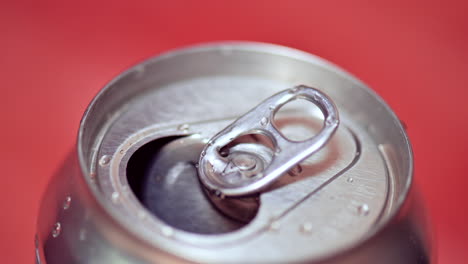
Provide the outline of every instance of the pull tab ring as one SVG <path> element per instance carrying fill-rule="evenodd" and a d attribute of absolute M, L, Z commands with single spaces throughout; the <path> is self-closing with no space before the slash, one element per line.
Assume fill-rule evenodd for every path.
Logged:
<path fill-rule="evenodd" d="M 300 85 L 278 93 L 270 97 L 245 114 L 214 136 L 205 147 L 200 156 L 198 170 L 200 179 L 205 187 L 223 196 L 245 196 L 260 192 L 272 184 L 285 173 L 324 146 L 331 138 L 339 125 L 339 119 L 336 107 L 329 97 L 319 90 L 304 85 Z M 322 111 L 324 118 L 324 125 L 317 135 L 303 141 L 293 141 L 286 138 L 275 126 L 272 121 L 276 112 L 285 104 L 296 99 L 305 99 L 315 104 Z M 242 144 L 234 147 L 239 149 L 234 157 L 220 155 L 220 150 L 240 136 L 253 133 L 259 133 L 269 137 L 273 143 L 274 149 L 269 157 L 266 147 L 255 150 L 250 144 Z"/>

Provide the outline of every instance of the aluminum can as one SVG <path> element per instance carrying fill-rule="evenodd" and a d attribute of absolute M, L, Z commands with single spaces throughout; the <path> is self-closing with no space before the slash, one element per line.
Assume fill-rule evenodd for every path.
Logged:
<path fill-rule="evenodd" d="M 168 52 L 132 67 L 103 88 L 90 104 L 81 121 L 76 146 L 50 183 L 41 204 L 35 241 L 36 264 L 87 263 L 320 263 L 430 263 L 430 246 L 420 201 L 412 187 L 413 159 L 410 143 L 401 122 L 384 101 L 363 83 L 337 66 L 308 53 L 272 44 L 244 42 L 223 42 L 196 46 Z"/>

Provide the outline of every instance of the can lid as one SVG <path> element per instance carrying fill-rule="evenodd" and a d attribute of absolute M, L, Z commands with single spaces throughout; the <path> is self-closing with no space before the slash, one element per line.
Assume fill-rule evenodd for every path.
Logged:
<path fill-rule="evenodd" d="M 173 255 L 198 262 L 215 262 L 236 263 L 257 262 L 280 263 L 302 261 L 318 261 L 358 245 L 375 233 L 393 217 L 404 199 L 412 178 L 412 154 L 406 135 L 398 119 L 383 101 L 363 84 L 337 67 L 309 54 L 274 45 L 254 43 L 223 43 L 175 51 L 145 62 L 124 73 L 111 83 L 95 98 L 82 122 L 78 145 L 81 162 L 91 189 L 103 207 L 132 234 Z M 220 166 L 231 175 L 242 175 L 241 181 L 225 181 L 217 174 L 210 173 L 209 162 L 214 154 L 231 158 Z M 202 186 L 221 191 L 231 199 L 213 195 Z M 315 88 L 302 88 L 290 93 L 281 91 L 300 84 Z M 287 101 L 297 95 L 315 103 L 301 104 L 303 100 Z M 275 165 L 274 171 L 259 175 L 270 163 Z M 245 112 L 250 120 L 233 126 Z M 305 140 L 304 135 L 311 138 L 307 146 L 297 142 Z M 279 94 L 259 104 L 274 93 Z M 273 101 L 273 110 L 268 106 Z"/>

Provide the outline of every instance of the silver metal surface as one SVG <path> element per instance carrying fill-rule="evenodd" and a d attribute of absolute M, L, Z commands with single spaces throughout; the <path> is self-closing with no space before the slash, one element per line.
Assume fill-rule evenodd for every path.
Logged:
<path fill-rule="evenodd" d="M 242 196 L 254 194 L 268 187 L 284 174 L 324 146 L 335 132 L 339 124 L 338 113 L 332 101 L 323 93 L 315 89 L 303 85 L 278 93 L 270 97 L 228 126 L 212 138 L 201 153 L 198 170 L 201 181 L 207 188 L 226 196 Z M 299 99 L 307 100 L 317 105 L 323 113 L 324 117 L 323 127 L 317 135 L 303 141 L 293 141 L 284 136 L 275 126 L 273 120 L 276 113 L 281 107 L 291 101 Z M 261 145 L 256 146 L 250 150 L 243 150 L 240 156 L 235 153 L 228 153 L 224 158 L 219 151 L 237 138 L 250 134 L 262 134 L 270 138 L 273 143 L 272 155 L 260 155 L 258 149 L 266 148 Z M 234 170 L 229 169 L 232 164 L 236 165 Z"/>
<path fill-rule="evenodd" d="M 362 83 L 332 64 L 309 54 L 279 46 L 256 43 L 219 43 L 170 52 L 133 67 L 104 88 L 89 106 L 81 123 L 77 147 L 51 182 L 42 203 L 38 221 L 37 250 L 38 262 L 50 264 L 59 263 L 278 263 L 428 263 L 428 246 L 421 216 L 417 211 L 419 203 L 410 189 L 413 171 L 412 152 L 406 135 L 399 120 L 382 100 Z M 197 164 L 202 151 L 210 138 L 271 95 L 299 84 L 315 87 L 329 96 L 340 114 L 340 125 L 331 139 L 323 148 L 281 177 L 260 194 L 241 199 L 210 196 L 198 181 Z M 277 128 L 292 140 L 319 133 L 325 121 L 321 109 L 289 103 L 281 108 L 274 117 Z M 258 164 L 240 155 L 254 145 L 265 145 L 260 158 L 266 161 L 271 154 L 262 137 L 245 138 L 229 150 L 236 153 L 236 166 L 247 170 Z"/>

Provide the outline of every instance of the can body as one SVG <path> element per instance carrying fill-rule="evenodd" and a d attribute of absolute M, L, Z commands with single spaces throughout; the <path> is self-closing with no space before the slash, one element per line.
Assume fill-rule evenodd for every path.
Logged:
<path fill-rule="evenodd" d="M 136 66 L 108 85 L 92 103 L 81 124 L 77 148 L 72 151 L 61 169 L 52 180 L 41 205 L 36 242 L 37 263 L 190 263 L 195 262 L 218 263 L 364 263 L 430 263 L 430 254 L 424 219 L 416 192 L 411 186 L 412 170 L 411 150 L 400 124 L 394 122 L 395 116 L 379 98 L 365 106 L 348 103 L 342 97 L 353 100 L 352 94 L 360 94 L 355 99 L 364 101 L 377 96 L 362 88 L 355 93 L 352 86 L 360 87 L 364 85 L 336 67 L 318 58 L 285 48 L 264 44 L 240 43 L 222 43 L 173 52 Z M 162 138 L 188 136 L 188 129 L 207 131 L 197 118 L 207 112 L 214 112 L 229 105 L 210 107 L 217 97 L 229 90 L 234 102 L 237 87 L 247 84 L 259 91 L 270 85 L 269 76 L 280 76 L 282 82 L 302 82 L 301 75 L 316 81 L 316 85 L 327 87 L 346 87 L 327 90 L 338 103 L 349 121 L 345 122 L 360 139 L 355 156 L 363 155 L 360 160 L 369 159 L 370 165 L 381 166 L 389 180 L 382 184 L 385 195 L 376 194 L 380 187 L 372 185 L 371 191 L 365 189 L 366 180 L 361 180 L 364 187 L 357 187 L 354 199 L 373 199 L 372 195 L 382 196 L 381 208 L 370 213 L 367 204 L 357 206 L 357 212 L 364 216 L 375 214 L 375 221 L 362 220 L 367 229 L 358 234 L 342 232 L 351 238 L 335 247 L 332 239 L 329 247 L 309 255 L 308 251 L 319 246 L 274 230 L 283 228 L 275 225 L 282 221 L 283 227 L 296 223 L 293 216 L 284 220 L 290 210 L 299 210 L 304 201 L 318 195 L 306 193 L 289 209 L 264 229 L 262 218 L 265 212 L 260 210 L 253 222 L 239 227 L 227 227 L 221 230 L 215 224 L 202 230 L 190 227 L 159 224 L 158 220 L 172 217 L 175 213 L 151 216 L 148 210 L 135 209 L 142 201 L 139 194 L 129 194 L 129 185 L 120 186 L 119 173 L 129 173 L 128 167 L 136 151 L 153 139 L 151 135 L 160 133 Z M 257 255 L 255 247 L 243 246 L 246 240 L 257 237 L 264 244 L 271 240 L 273 244 L 283 245 L 280 240 L 291 239 L 290 243 L 300 244 L 297 255 L 293 248 L 279 247 L 280 255 L 272 257 Z M 325 208 L 339 208 L 335 200 L 348 199 L 347 195 L 323 198 L 325 190 L 320 190 L 317 203 L 326 203 Z M 215 113 L 210 119 L 221 124 L 210 125 L 210 136 L 225 124 Z M 132 111 L 143 115 L 152 109 L 157 113 L 136 122 Z M 345 221 L 362 221 L 355 216 L 347 217 L 337 214 L 335 227 L 340 225 L 341 216 Z M 360 176 L 343 178 L 344 172 L 335 174 L 344 179 L 342 184 L 356 183 Z M 150 97 L 155 86 L 162 88 L 155 101 L 142 101 Z M 372 160 L 372 150 L 382 156 L 381 160 Z M 360 126 L 365 126 L 369 137 L 360 134 Z M 247 108 L 252 106 L 248 98 L 237 101 L 245 103 Z M 139 82 L 138 89 L 130 90 L 131 84 Z M 207 71 L 217 78 L 206 80 Z M 266 195 L 264 206 L 269 201 L 278 202 Z M 151 125 L 165 119 L 164 126 Z M 275 249 L 267 245 L 258 252 Z M 309 225 L 301 225 L 302 231 L 308 232 Z M 228 84 L 235 87 L 224 90 L 220 87 Z M 169 107 L 164 107 L 164 100 L 173 102 Z M 170 110 L 175 101 L 180 107 Z M 105 153 L 122 153 L 117 162 L 115 154 Z M 184 147 L 194 149 L 185 140 Z M 373 108 L 376 114 L 365 115 Z M 196 91 L 193 96 L 183 90 Z M 172 120 L 181 116 L 188 120 Z M 199 105 L 190 110 L 189 104 Z M 172 148 L 168 153 L 173 153 L 179 149 Z M 250 228 L 255 236 L 249 236 Z M 197 93 L 203 94 L 197 99 Z M 284 74 L 293 69 L 292 73 Z M 387 119 L 381 122 L 375 120 Z"/>

